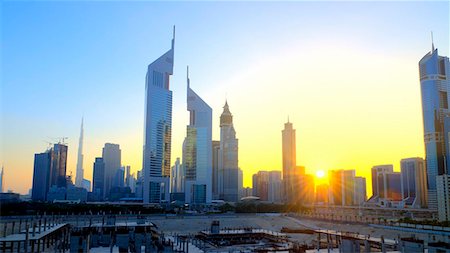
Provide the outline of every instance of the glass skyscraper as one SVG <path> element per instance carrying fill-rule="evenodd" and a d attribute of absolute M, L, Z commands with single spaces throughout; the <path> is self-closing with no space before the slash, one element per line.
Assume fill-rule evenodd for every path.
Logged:
<path fill-rule="evenodd" d="M 189 78 L 187 75 L 187 109 L 190 114 L 190 120 L 187 129 L 187 134 L 183 144 L 183 164 L 185 171 L 185 199 L 186 203 L 200 204 L 205 203 L 211 203 L 212 197 L 212 108 L 206 103 L 190 87 Z"/>
<path fill-rule="evenodd" d="M 157 59 L 148 66 L 146 77 L 145 117 L 143 159 L 144 182 L 143 191 L 143 203 L 155 203 L 168 202 L 170 196 L 169 192 L 171 156 L 172 109 L 172 92 L 169 85 L 170 77 L 173 73 L 174 59 L 174 45 L 175 27 L 174 30 L 171 49 Z"/>
<path fill-rule="evenodd" d="M 449 59 L 438 55 L 438 51 L 433 44 L 431 52 L 427 53 L 419 62 L 419 69 L 421 88 L 423 116 L 424 134 L 424 139 L 426 155 L 427 178 L 428 196 L 428 208 L 437 209 L 436 176 L 449 173 L 450 156 L 449 155 L 449 138 L 448 134 L 450 129 L 450 119 L 448 115 L 450 112 L 448 107 L 449 95 L 449 74 L 450 68 Z"/>

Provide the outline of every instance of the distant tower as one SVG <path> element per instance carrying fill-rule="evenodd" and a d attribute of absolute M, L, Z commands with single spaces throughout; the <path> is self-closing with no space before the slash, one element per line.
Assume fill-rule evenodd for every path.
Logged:
<path fill-rule="evenodd" d="M 146 83 L 144 131 L 143 171 L 144 174 L 143 203 L 155 203 L 168 202 L 170 197 L 169 190 L 171 147 L 172 119 L 172 92 L 170 89 L 170 77 L 173 73 L 174 61 L 174 50 L 175 28 L 174 26 L 172 44 L 171 49 L 157 59 L 148 66 L 146 77 Z"/>
<path fill-rule="evenodd" d="M 116 176 L 121 167 L 121 153 L 120 146 L 117 144 L 106 143 L 104 147 L 102 152 L 102 156 L 104 164 L 104 190 L 103 194 L 105 198 L 109 197 L 110 191 L 115 185 Z"/>
<path fill-rule="evenodd" d="M 2 165 L 2 168 L 0 176 L 0 193 L 4 192 L 4 168 Z"/>
<path fill-rule="evenodd" d="M 229 109 L 228 103 L 225 101 L 224 110 L 220 117 L 220 136 L 219 169 L 219 197 L 225 201 L 238 202 L 238 189 L 239 191 L 238 182 L 238 140 L 236 137 L 236 132 L 233 125 L 233 117 Z"/>
<path fill-rule="evenodd" d="M 84 132 L 83 123 L 83 119 L 82 117 L 81 126 L 79 142 L 78 151 L 77 163 L 76 176 L 75 185 L 78 187 L 83 187 L 84 172 L 83 167 L 83 144 Z"/>
<path fill-rule="evenodd" d="M 185 202 L 190 203 L 198 204 L 205 203 L 211 203 L 212 197 L 212 108 L 198 96 L 190 87 L 188 75 L 187 78 L 187 109 L 190 114 L 190 120 L 187 128 L 187 132 L 183 147 L 183 166 L 185 170 Z"/>
<path fill-rule="evenodd" d="M 296 164 L 296 133 L 292 123 L 290 123 L 288 118 L 288 122 L 285 125 L 284 130 L 282 130 L 282 163 L 283 169 L 282 173 L 283 179 L 283 197 L 286 202 L 293 202 L 296 196 L 294 187 L 295 183 L 294 180 L 295 176 Z"/>

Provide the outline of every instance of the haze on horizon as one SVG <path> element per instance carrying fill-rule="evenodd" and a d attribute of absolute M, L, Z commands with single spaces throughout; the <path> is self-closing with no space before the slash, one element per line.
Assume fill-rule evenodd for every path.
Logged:
<path fill-rule="evenodd" d="M 145 74 L 147 66 L 171 47 L 172 26 L 176 24 L 175 55 L 175 69 L 171 81 L 173 100 L 172 164 L 179 157 L 188 122 L 186 107 L 186 64 L 190 69 L 191 86 L 213 109 L 213 139 L 219 140 L 219 117 L 226 99 L 234 118 L 234 124 L 239 140 L 239 164 L 244 172 L 244 186 L 251 186 L 251 175 L 259 170 L 281 170 L 281 133 L 288 116 L 297 131 L 297 164 L 306 166 L 307 172 L 335 169 L 356 169 L 356 174 L 367 178 L 368 195 L 371 195 L 370 168 L 379 164 L 392 164 L 398 172 L 400 159 L 410 157 L 424 157 L 423 133 L 418 62 L 431 48 L 430 30 L 434 32 L 434 43 L 441 55 L 449 56 L 449 2 L 134 2 L 60 2 L 2 1 L 1 6 L 2 50 L 0 146 L 0 162 L 5 168 L 5 188 L 25 194 L 31 186 L 34 154 L 45 151 L 48 145 L 45 141 L 55 142 L 58 137 L 67 136 L 69 149 L 67 174 L 75 177 L 79 130 L 84 115 L 84 176 L 91 181 L 94 158 L 100 156 L 105 142 L 121 144 L 123 165 L 131 165 L 132 173 L 142 168 Z"/>

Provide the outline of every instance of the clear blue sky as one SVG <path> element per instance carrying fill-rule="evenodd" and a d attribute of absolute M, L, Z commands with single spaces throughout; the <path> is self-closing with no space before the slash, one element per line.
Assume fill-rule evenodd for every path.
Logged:
<path fill-rule="evenodd" d="M 253 71 L 258 65 L 272 62 L 277 52 L 283 52 L 296 45 L 317 45 L 319 51 L 328 45 L 345 45 L 361 48 L 374 55 L 389 54 L 410 59 L 414 67 L 430 47 L 430 30 L 434 31 L 435 44 L 441 55 L 449 55 L 449 2 L 236 2 L 119 2 L 1 1 L 1 144 L 0 161 L 6 168 L 7 188 L 24 193 L 30 188 L 34 153 L 45 151 L 47 145 L 44 141 L 63 136 L 69 136 L 69 171 L 75 172 L 77 141 L 81 116 L 85 116 L 85 177 L 91 180 L 93 158 L 101 155 L 101 148 L 106 141 L 122 144 L 123 164 L 131 164 L 134 171 L 140 169 L 143 132 L 144 100 L 144 82 L 146 66 L 170 47 L 172 26 L 176 24 L 175 71 L 171 85 L 174 95 L 174 154 L 179 157 L 187 119 L 185 104 L 185 67 L 189 64 L 192 87 L 214 108 L 214 137 L 218 137 L 218 116 L 224 101 L 228 96 L 231 111 L 245 123 L 236 122 L 238 135 L 244 148 L 246 136 L 242 136 L 249 123 L 244 121 L 244 111 L 239 117 L 239 108 L 252 107 L 242 102 L 259 95 L 244 85 L 237 87 L 232 82 L 239 76 L 245 75 L 245 70 Z M 278 128 L 273 129 L 278 137 L 286 114 L 294 111 L 270 112 L 270 99 L 264 105 L 253 108 L 253 114 L 267 117 L 266 110 L 277 116 Z M 272 80 L 272 89 L 277 89 L 279 80 L 269 72 L 260 72 L 258 76 Z M 274 159 L 281 159 L 278 149 Z"/>

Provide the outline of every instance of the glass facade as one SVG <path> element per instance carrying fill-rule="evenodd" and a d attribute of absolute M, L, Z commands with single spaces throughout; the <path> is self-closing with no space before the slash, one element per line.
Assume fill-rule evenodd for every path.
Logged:
<path fill-rule="evenodd" d="M 449 81 L 448 77 L 449 61 L 447 57 L 442 57 L 438 55 L 438 50 L 433 48 L 433 50 L 422 58 L 419 62 L 419 69 L 421 88 L 425 147 L 426 155 L 428 196 L 428 206 L 433 209 L 437 209 L 436 182 L 436 176 L 448 173 L 449 170 L 447 168 L 450 163 L 448 155 L 448 136 L 445 135 L 449 132 L 448 125 L 444 124 L 449 111 L 448 109 Z"/>
<path fill-rule="evenodd" d="M 170 81 L 170 77 L 173 73 L 174 53 L 174 39 L 173 37 L 171 49 L 149 65 L 146 76 L 145 118 L 144 135 L 143 167 L 144 175 L 144 180 L 143 199 L 144 203 L 160 203 L 164 201 L 169 201 L 169 185 L 170 172 L 172 116 L 172 92 L 169 88 Z M 164 190 L 160 189 L 165 186 Z"/>

